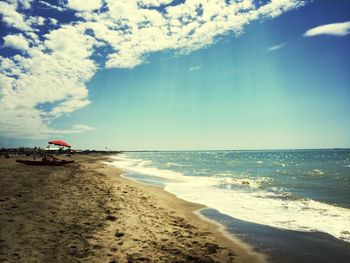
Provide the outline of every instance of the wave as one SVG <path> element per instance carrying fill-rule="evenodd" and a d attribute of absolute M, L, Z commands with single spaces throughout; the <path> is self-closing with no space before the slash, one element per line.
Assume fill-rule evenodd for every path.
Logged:
<path fill-rule="evenodd" d="M 183 167 L 187 167 L 191 165 L 187 165 L 170 162 L 167 162 L 166 165 L 168 167 L 174 166 Z"/>
<path fill-rule="evenodd" d="M 327 233 L 345 241 L 350 242 L 350 213 L 349 209 L 339 207 L 307 199 L 290 200 L 288 194 L 281 194 L 261 191 L 251 192 L 225 189 L 221 189 L 209 186 L 198 186 L 196 182 L 179 184 L 170 183 L 166 185 L 165 190 L 170 192 L 185 200 L 202 204 L 216 209 L 222 213 L 229 215 L 235 218 L 255 223 L 262 224 L 284 229 L 303 231 L 318 231 Z"/>
<path fill-rule="evenodd" d="M 184 175 L 178 172 L 177 172 L 170 170 L 163 169 L 159 169 L 155 167 L 149 166 L 152 162 L 148 160 L 136 159 L 131 159 L 126 156 L 127 155 L 121 154 L 116 156 L 112 156 L 113 162 L 107 162 L 107 164 L 110 164 L 118 167 L 119 168 L 123 169 L 128 172 L 133 172 L 148 175 L 159 177 L 161 178 L 173 180 L 180 181 L 184 178 Z"/>
<path fill-rule="evenodd" d="M 316 176 L 320 176 L 325 175 L 325 172 L 319 169 L 315 169 L 313 170 L 308 172 L 309 175 Z"/>
<path fill-rule="evenodd" d="M 151 162 L 146 162 L 140 159 L 131 159 L 124 155 L 117 155 L 111 164 L 129 171 L 158 177 L 164 180 L 164 189 L 182 199 L 192 202 L 199 203 L 218 210 L 223 213 L 238 219 L 254 223 L 261 224 L 283 229 L 302 231 L 315 231 L 324 232 L 350 243 L 350 209 L 340 207 L 333 205 L 320 202 L 305 198 L 301 198 L 280 189 L 273 189 L 276 191 L 267 191 L 262 186 L 268 184 L 269 178 L 262 177 L 257 179 L 245 178 L 238 178 L 233 174 L 217 174 L 213 176 L 187 176 L 181 173 L 170 170 L 161 169 L 151 166 Z"/>

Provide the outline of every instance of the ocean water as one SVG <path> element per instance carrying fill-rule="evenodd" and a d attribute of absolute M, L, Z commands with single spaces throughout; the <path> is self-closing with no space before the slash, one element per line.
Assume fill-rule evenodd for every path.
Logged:
<path fill-rule="evenodd" d="M 185 200 L 202 204 L 214 209 L 225 215 L 244 221 L 280 229 L 308 232 L 321 232 L 326 233 L 340 240 L 350 243 L 350 150 L 289 150 L 267 151 L 215 151 L 171 152 L 128 152 L 120 155 L 114 156 L 112 164 L 128 171 L 135 178 L 163 186 L 165 190 Z"/>

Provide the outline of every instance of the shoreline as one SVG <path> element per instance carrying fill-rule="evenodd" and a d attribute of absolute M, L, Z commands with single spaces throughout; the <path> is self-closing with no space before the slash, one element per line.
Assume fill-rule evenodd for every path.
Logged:
<path fill-rule="evenodd" d="M 215 225 L 203 220 L 193 212 L 204 206 L 184 201 L 161 189 L 139 183 L 122 177 L 122 171 L 102 163 L 108 159 L 108 155 L 77 155 L 73 157 L 75 163 L 63 167 L 29 166 L 16 163 L 14 159 L 0 159 L 0 180 L 3 190 L 0 194 L 0 261 L 54 262 L 59 261 L 69 262 L 77 260 L 83 262 L 265 262 L 263 254 L 252 253 L 223 235 Z"/>
<path fill-rule="evenodd" d="M 148 188 L 156 193 L 163 195 L 167 195 L 177 203 L 179 203 L 177 209 L 181 209 L 186 215 L 190 217 L 192 222 L 197 220 L 203 221 L 202 224 L 208 224 L 208 231 L 212 232 L 213 234 L 229 247 L 231 247 L 236 251 L 240 251 L 238 252 L 240 259 L 234 259 L 238 262 L 249 262 L 264 263 L 269 262 L 266 254 L 253 251 L 253 247 L 248 243 L 242 241 L 229 232 L 226 226 L 202 214 L 202 211 L 210 208 L 204 205 L 197 203 L 190 202 L 180 198 L 173 194 L 164 190 L 162 186 L 159 186 L 141 181 L 137 179 L 127 176 L 128 172 L 120 168 L 113 166 L 107 164 L 109 168 L 114 169 L 120 170 L 120 174 L 118 176 L 127 182 L 133 181 L 132 182 L 139 187 L 141 186 L 147 188 Z M 112 179 L 116 175 L 109 175 Z"/>
<path fill-rule="evenodd" d="M 117 175 L 119 180 L 123 181 L 127 184 L 131 184 L 154 196 L 158 196 L 157 199 L 162 199 L 162 205 L 165 205 L 169 209 L 173 209 L 184 218 L 188 218 L 190 222 L 203 231 L 212 233 L 220 245 L 230 248 L 233 250 L 236 256 L 233 262 L 256 263 L 263 263 L 267 262 L 266 256 L 260 253 L 254 252 L 252 248 L 247 244 L 237 239 L 228 232 L 226 231 L 225 226 L 217 222 L 206 217 L 199 212 L 207 207 L 201 204 L 194 203 L 178 198 L 173 194 L 166 191 L 161 187 L 148 184 L 123 175 L 128 173 L 117 167 L 106 164 L 105 171 L 112 180 L 116 180 L 115 178 Z M 221 257 L 219 262 L 230 262 Z M 119 175 L 111 174 L 119 171 Z M 168 206 L 171 202 L 172 207 Z M 168 203 L 164 202 L 165 199 Z"/>
<path fill-rule="evenodd" d="M 217 226 L 215 231 L 241 246 L 246 247 L 246 251 L 253 251 L 262 254 L 267 262 L 299 262 L 304 260 L 305 254 L 311 262 L 320 262 L 324 263 L 333 262 L 334 257 L 339 262 L 347 262 L 350 255 L 348 243 L 324 232 L 312 231 L 300 231 L 276 228 L 271 226 L 254 223 L 238 219 L 224 214 L 218 210 L 203 205 L 196 211 L 192 211 L 201 219 Z M 166 191 L 166 181 L 163 176 L 157 177 L 156 173 L 147 172 L 143 174 L 141 169 L 135 169 L 131 168 L 123 177 L 127 179 L 143 185 L 150 185 Z M 128 168 L 128 165 L 121 166 Z M 178 198 L 175 194 L 174 198 Z"/>

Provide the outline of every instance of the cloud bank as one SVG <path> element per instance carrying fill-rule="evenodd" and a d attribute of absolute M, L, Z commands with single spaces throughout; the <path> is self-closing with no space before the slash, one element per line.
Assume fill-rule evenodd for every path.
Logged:
<path fill-rule="evenodd" d="M 307 37 L 311 37 L 321 35 L 326 35 L 341 36 L 345 36 L 349 34 L 350 34 L 350 21 L 346 21 L 348 22 L 339 23 L 335 23 L 318 26 L 314 28 L 310 29 L 305 32 L 303 36 Z"/>
<path fill-rule="evenodd" d="M 244 27 L 253 21 L 261 19 L 272 19 L 287 11 L 300 7 L 305 3 L 301 0 L 273 0 L 263 3 L 252 0 L 188 0 L 178 4 L 171 0 L 84 0 L 71 0 L 59 1 L 54 6 L 53 2 L 26 0 L 5 0 L 0 3 L 0 16 L 9 33 L 3 37 L 3 44 L 0 55 L 0 134 L 4 136 L 26 138 L 45 138 L 50 135 L 83 132 L 93 129 L 87 125 L 77 124 L 69 130 L 58 130 L 51 127 L 53 121 L 63 115 L 68 114 L 89 105 L 87 83 L 100 69 L 111 68 L 131 69 L 147 61 L 147 55 L 153 52 L 168 50 L 183 54 L 211 45 L 224 35 L 238 36 L 243 33 Z M 105 63 L 99 63 L 94 60 L 95 55 L 104 53 Z M 47 16 L 42 16 L 43 11 L 47 11 Z M 70 21 L 61 17 L 72 17 Z"/>

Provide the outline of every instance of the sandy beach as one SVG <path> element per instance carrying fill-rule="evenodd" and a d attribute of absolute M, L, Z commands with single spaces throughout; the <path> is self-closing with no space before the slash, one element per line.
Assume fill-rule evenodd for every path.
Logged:
<path fill-rule="evenodd" d="M 218 225 L 202 219 L 193 212 L 199 210 L 202 206 L 181 200 L 157 187 L 146 185 L 121 177 L 122 171 L 102 163 L 109 158 L 99 155 L 92 156 L 79 155 L 74 157 L 75 163 L 64 167 L 28 166 L 16 163 L 14 159 L 0 159 L 0 183 L 1 187 L 0 200 L 0 262 L 7 262 L 262 262 L 266 261 L 263 255 L 255 253 L 247 246 L 225 235 Z"/>

